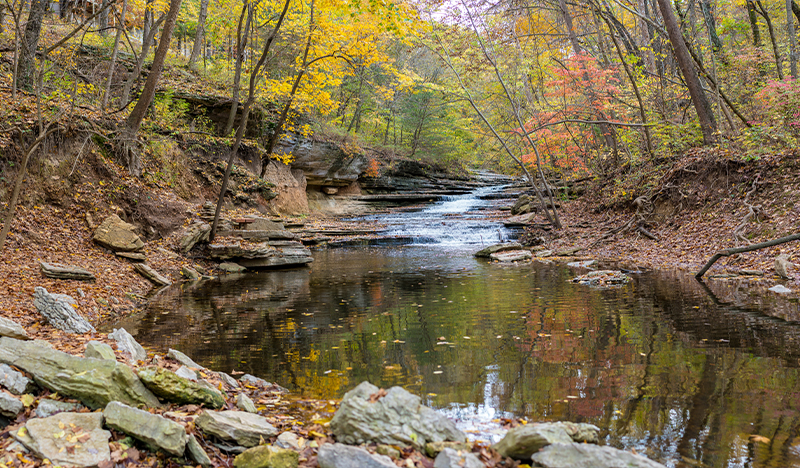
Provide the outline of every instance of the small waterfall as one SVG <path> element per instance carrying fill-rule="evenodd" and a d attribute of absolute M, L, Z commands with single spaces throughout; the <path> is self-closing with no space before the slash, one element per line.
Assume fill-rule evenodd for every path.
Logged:
<path fill-rule="evenodd" d="M 419 211 L 397 213 L 389 215 L 372 217 L 375 221 L 388 225 L 387 230 L 381 233 L 387 236 L 413 238 L 413 244 L 439 244 L 456 246 L 461 245 L 490 245 L 510 239 L 511 233 L 499 222 L 486 219 L 480 210 L 490 205 L 493 201 L 481 199 L 481 196 L 502 190 L 505 186 L 480 187 L 469 194 L 449 196 Z"/>

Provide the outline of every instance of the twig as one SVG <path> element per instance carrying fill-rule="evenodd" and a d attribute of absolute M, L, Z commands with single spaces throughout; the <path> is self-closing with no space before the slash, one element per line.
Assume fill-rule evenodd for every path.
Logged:
<path fill-rule="evenodd" d="M 743 247 L 727 249 L 717 252 L 706 264 L 702 269 L 695 274 L 695 278 L 701 278 L 715 262 L 724 256 L 729 256 L 737 254 L 761 249 L 778 245 L 800 239 L 800 233 L 764 242 Z"/>

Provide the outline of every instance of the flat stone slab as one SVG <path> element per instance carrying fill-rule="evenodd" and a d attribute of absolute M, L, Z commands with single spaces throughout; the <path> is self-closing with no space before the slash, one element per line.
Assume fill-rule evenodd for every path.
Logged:
<path fill-rule="evenodd" d="M 22 373 L 18 372 L 5 364 L 0 364 L 0 385 L 8 390 L 13 394 L 20 395 L 30 390 L 33 386 L 31 380 L 24 376 Z"/>
<path fill-rule="evenodd" d="M 186 440 L 185 427 L 179 423 L 149 412 L 130 407 L 115 401 L 109 403 L 103 411 L 103 415 L 107 426 L 131 436 L 151 446 L 176 456 L 182 456 L 185 450 Z"/>
<path fill-rule="evenodd" d="M 157 286 L 165 286 L 173 284 L 169 279 L 159 273 L 154 269 L 148 265 L 143 263 L 138 263 L 133 265 L 134 270 L 138 273 L 143 277 L 152 283 Z"/>
<path fill-rule="evenodd" d="M 161 406 L 157 399 L 142 383 L 127 365 L 114 361 L 78 357 L 55 350 L 38 341 L 22 341 L 2 336 L 0 340 L 0 363 L 12 365 L 32 375 L 38 385 L 65 396 L 78 399 L 86 406 L 93 409 L 105 407 L 110 401 L 119 401 L 136 406 L 155 407 Z"/>
<path fill-rule="evenodd" d="M 0 415 L 2 415 L 11 418 L 15 418 L 18 414 L 24 410 L 24 406 L 20 399 L 4 391 L 0 390 Z"/>
<path fill-rule="evenodd" d="M 111 215 L 105 219 L 95 231 L 93 237 L 94 241 L 104 247 L 108 248 L 113 251 L 136 251 L 140 250 L 144 247 L 144 243 L 135 232 L 135 226 L 124 222 L 116 215 Z"/>
<path fill-rule="evenodd" d="M 173 359 L 177 361 L 183 365 L 196 370 L 199 369 L 204 369 L 204 367 L 198 364 L 185 354 L 177 350 L 171 348 L 168 350 L 167 357 Z"/>
<path fill-rule="evenodd" d="M 666 467 L 643 456 L 611 447 L 588 444 L 566 443 L 556 443 L 546 447 L 531 457 L 535 464 L 544 468 L 643 468 L 666 468 Z"/>
<path fill-rule="evenodd" d="M 92 281 L 96 279 L 94 274 L 80 267 L 64 265 L 57 263 L 40 262 L 40 268 L 44 276 L 51 278 L 58 279 L 76 280 L 85 281 Z"/>
<path fill-rule="evenodd" d="M 375 455 L 360 447 L 356 447 L 338 443 L 333 444 L 326 444 L 319 448 L 317 457 L 320 468 L 397 468 L 390 457 L 383 455 Z"/>
<path fill-rule="evenodd" d="M 452 448 L 446 448 L 436 457 L 433 468 L 484 468 L 485 466 L 476 455 L 468 451 L 458 451 Z"/>
<path fill-rule="evenodd" d="M 501 252 L 509 250 L 520 250 L 524 248 L 521 244 L 514 242 L 509 243 L 501 243 L 490 246 L 480 250 L 474 254 L 475 257 L 484 258 L 488 258 L 493 253 Z"/>
<path fill-rule="evenodd" d="M 250 246 L 243 246 L 237 242 L 229 245 L 225 244 L 209 244 L 208 249 L 209 257 L 219 260 L 242 259 L 257 259 L 266 258 L 276 254 L 275 249 L 267 244 L 266 242 Z"/>
<path fill-rule="evenodd" d="M 166 369 L 158 367 L 147 367 L 138 369 L 138 375 L 141 381 L 156 395 L 168 401 L 180 404 L 197 404 L 216 409 L 224 407 L 225 399 L 221 393 L 198 383 L 182 377 Z"/>
<path fill-rule="evenodd" d="M 12 431 L 12 436 L 41 458 L 49 460 L 55 466 L 93 467 L 110 460 L 109 440 L 112 435 L 109 431 L 102 429 L 103 417 L 102 413 L 61 413 L 45 418 L 36 418 L 28 420 L 25 426 L 25 431 Z"/>
<path fill-rule="evenodd" d="M 136 262 L 143 262 L 147 259 L 146 255 L 141 253 L 135 252 L 115 252 L 115 255 L 122 258 Z"/>
<path fill-rule="evenodd" d="M 273 436 L 278 434 L 278 430 L 263 417 L 258 415 L 240 411 L 204 411 L 195 421 L 197 427 L 205 433 L 226 441 L 230 441 L 245 447 L 252 447 L 260 444 L 261 439 L 266 440 Z"/>
<path fill-rule="evenodd" d="M 236 456 L 233 464 L 235 468 L 293 468 L 298 466 L 299 462 L 299 454 L 293 450 L 285 449 L 270 445 L 262 445 L 251 448 Z"/>
<path fill-rule="evenodd" d="M 34 412 L 38 418 L 45 418 L 59 413 L 68 412 L 75 412 L 84 406 L 78 403 L 72 403 L 49 399 L 41 399 L 39 402 L 37 407 Z"/>
<path fill-rule="evenodd" d="M 506 251 L 498 252 L 490 254 L 489 257 L 493 260 L 501 262 L 515 262 L 527 260 L 531 259 L 533 256 L 531 252 L 527 250 L 508 250 Z"/>

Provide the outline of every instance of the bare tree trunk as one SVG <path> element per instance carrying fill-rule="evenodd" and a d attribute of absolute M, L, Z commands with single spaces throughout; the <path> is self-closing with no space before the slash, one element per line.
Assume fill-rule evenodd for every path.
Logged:
<path fill-rule="evenodd" d="M 223 136 L 227 136 L 232 131 L 238 109 L 241 74 L 242 66 L 248 39 L 248 31 L 251 24 L 253 13 L 253 9 L 251 5 L 246 3 L 243 7 L 239 20 L 237 30 L 235 73 L 233 82 L 232 101 L 227 122 L 223 132 Z M 244 31 L 241 29 L 245 20 Z"/>
<path fill-rule="evenodd" d="M 130 173 L 137 177 L 141 175 L 141 163 L 139 153 L 130 141 L 135 140 L 147 109 L 150 105 L 154 97 L 157 83 L 163 70 L 164 63 L 169 47 L 170 41 L 176 22 L 182 0 L 171 0 L 159 43 L 156 51 L 151 69 L 139 99 L 125 122 L 122 134 L 122 151 L 123 157 Z"/>
<path fill-rule="evenodd" d="M 789 44 L 790 56 L 789 54 L 790 64 L 790 72 L 793 78 L 797 79 L 798 75 L 797 64 L 797 39 L 794 26 L 794 19 L 792 16 L 792 10 L 793 0 L 786 0 L 787 26 L 787 33 Z"/>
<path fill-rule="evenodd" d="M 657 0 L 677 63 L 681 70 L 699 119 L 705 145 L 716 143 L 717 126 L 708 100 L 702 87 L 691 57 L 686 46 L 679 26 L 671 6 L 668 0 Z"/>
<path fill-rule="evenodd" d="M 195 34 L 195 38 L 188 64 L 189 68 L 195 69 L 197 61 L 203 48 L 205 37 L 205 25 L 207 17 L 208 4 L 208 0 L 201 0 L 200 9 Z"/>
<path fill-rule="evenodd" d="M 782 63 L 774 29 L 771 19 L 767 11 L 764 7 L 760 0 L 756 0 L 755 5 L 757 6 L 756 11 L 764 18 L 767 25 L 775 61 L 777 74 L 779 79 L 783 81 L 784 77 L 782 67 Z"/>
<path fill-rule="evenodd" d="M 164 21 L 165 17 L 163 14 L 153 25 L 150 29 L 147 36 L 143 36 L 143 43 L 141 51 L 137 59 L 136 65 L 133 71 L 129 75 L 126 81 L 122 97 L 122 104 L 127 106 L 133 86 L 140 76 L 144 61 L 149 52 L 150 45 L 152 44 L 154 35 L 160 24 Z"/>
<path fill-rule="evenodd" d="M 119 47 L 124 30 L 125 22 L 125 18 L 127 10 L 127 0 L 123 0 L 118 27 L 109 67 L 109 74 L 102 100 L 101 109 L 105 110 L 108 105 L 108 101 L 111 90 L 111 87 L 114 75 L 116 62 L 119 50 Z"/>
<path fill-rule="evenodd" d="M 263 50 L 259 60 L 253 68 L 250 74 L 248 98 L 246 101 L 243 109 L 241 121 L 237 130 L 235 142 L 229 154 L 227 165 L 221 186 L 211 230 L 209 236 L 209 241 L 213 241 L 216 235 L 220 214 L 232 167 L 242 141 L 247 124 L 251 107 L 255 100 L 255 91 L 258 79 L 272 44 L 280 29 L 287 13 L 291 0 L 285 0 L 283 8 L 272 32 L 265 42 Z"/>
<path fill-rule="evenodd" d="M 102 37 L 108 34 L 107 28 L 108 30 L 108 10 L 107 6 L 110 0 L 103 0 L 101 7 L 102 11 L 98 19 L 99 27 L 99 31 Z"/>
<path fill-rule="evenodd" d="M 723 50 L 723 44 L 716 31 L 716 26 L 715 21 L 709 0 L 700 0 L 700 8 L 703 15 L 704 21 L 709 34 L 712 46 L 712 49 L 716 54 Z"/>
<path fill-rule="evenodd" d="M 761 41 L 760 30 L 757 22 L 755 4 L 754 6 L 753 0 L 746 0 L 746 5 L 748 13 L 749 22 L 751 27 L 753 38 L 753 45 L 757 47 L 762 47 Z"/>
<path fill-rule="evenodd" d="M 43 18 L 49 4 L 48 0 L 32 0 L 28 19 L 22 43 L 20 58 L 18 65 L 18 83 L 20 87 L 28 90 L 33 91 L 35 83 L 35 68 L 36 54 Z"/>

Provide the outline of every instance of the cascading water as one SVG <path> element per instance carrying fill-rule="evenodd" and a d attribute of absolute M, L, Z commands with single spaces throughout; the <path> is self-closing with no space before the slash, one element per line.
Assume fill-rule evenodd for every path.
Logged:
<path fill-rule="evenodd" d="M 365 218 L 387 224 L 387 229 L 380 234 L 389 236 L 409 238 L 413 240 L 412 244 L 474 245 L 491 245 L 499 242 L 508 241 L 512 234 L 501 222 L 487 219 L 481 211 L 493 202 L 480 197 L 502 190 L 506 186 L 492 186 L 477 189 L 467 194 L 447 197 L 419 211 L 397 213 Z"/>

